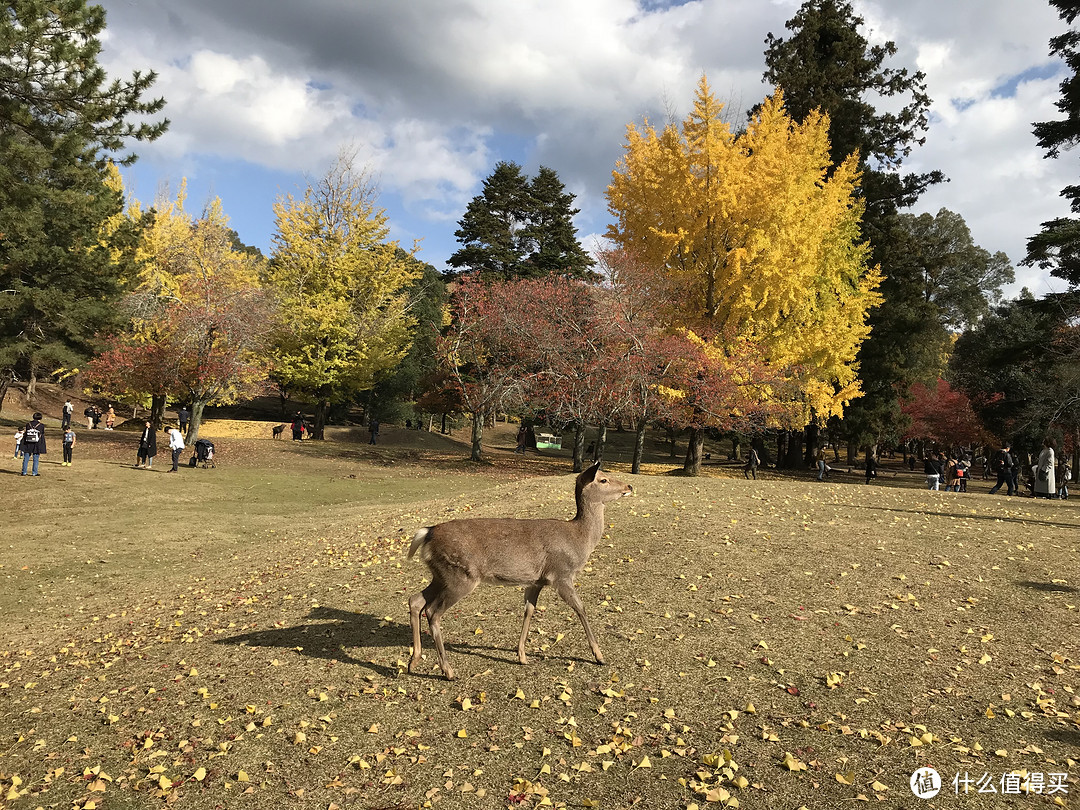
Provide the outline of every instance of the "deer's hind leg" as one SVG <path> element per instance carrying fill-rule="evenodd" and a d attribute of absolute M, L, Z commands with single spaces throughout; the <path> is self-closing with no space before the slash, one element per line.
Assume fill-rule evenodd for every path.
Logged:
<path fill-rule="evenodd" d="M 410 609 L 415 619 L 413 624 L 414 638 L 414 657 L 409 666 L 419 661 L 419 615 L 421 611 L 426 613 L 429 627 L 436 650 L 440 668 L 448 680 L 454 680 L 454 670 L 449 666 L 441 632 L 441 616 L 451 607 L 474 590 L 480 581 L 463 575 L 444 578 L 436 577 L 424 591 L 410 599 Z"/>
<path fill-rule="evenodd" d="M 526 640 L 530 627 L 531 622 L 536 608 L 538 598 L 541 591 L 544 586 L 541 584 L 535 584 L 530 586 L 526 587 L 524 596 L 525 602 L 525 609 L 521 634 L 518 647 L 518 654 L 519 662 L 523 665 L 527 664 L 527 659 L 525 651 Z"/>
<path fill-rule="evenodd" d="M 575 612 L 582 624 L 590 647 L 598 663 L 603 664 L 604 660 L 596 639 L 586 617 L 581 599 L 576 590 L 572 581 L 565 580 L 555 583 L 558 594 Z"/>

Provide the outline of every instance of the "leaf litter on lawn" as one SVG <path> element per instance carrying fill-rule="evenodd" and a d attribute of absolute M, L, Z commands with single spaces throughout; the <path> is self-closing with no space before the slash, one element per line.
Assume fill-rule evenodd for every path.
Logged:
<path fill-rule="evenodd" d="M 284 797 L 297 806 L 591 807 L 826 806 L 863 799 L 903 803 L 912 771 L 929 764 L 943 774 L 1077 773 L 1079 730 L 1076 558 L 1080 517 L 1070 503 L 1010 502 L 899 489 L 649 476 L 633 480 L 636 496 L 608 508 L 609 527 L 578 584 L 608 664 L 594 664 L 575 615 L 549 591 L 542 595 L 525 668 L 516 663 L 521 591 L 483 586 L 447 614 L 444 630 L 460 679 L 444 682 L 429 654 L 419 675 L 404 674 L 411 641 L 405 600 L 426 583 L 425 568 L 404 558 L 410 536 L 417 527 L 460 516 L 570 517 L 572 477 L 509 478 L 497 466 L 470 472 L 447 468 L 435 480 L 416 478 L 420 470 L 350 460 L 360 488 L 310 457 L 280 475 L 243 467 L 219 469 L 212 485 L 185 494 L 186 506 L 155 521 L 156 481 L 124 496 L 147 499 L 145 511 L 126 512 L 118 501 L 84 504 L 78 515 L 50 512 L 59 542 L 49 563 L 39 564 L 45 543 L 7 525 L 0 574 L 18 597 L 0 621 L 0 708 L 11 722 L 0 743 L 0 805 L 141 806 L 160 800 L 180 807 L 263 807 Z M 210 542 L 180 528 L 207 510 L 224 515 Z M 116 556 L 137 576 L 111 570 Z"/>

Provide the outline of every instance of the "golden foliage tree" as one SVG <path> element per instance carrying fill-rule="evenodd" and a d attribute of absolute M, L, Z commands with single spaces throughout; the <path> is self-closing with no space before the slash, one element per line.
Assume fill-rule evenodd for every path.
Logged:
<path fill-rule="evenodd" d="M 273 376 L 280 386 L 311 396 L 316 405 L 314 438 L 322 438 L 328 407 L 372 386 L 376 374 L 397 365 L 409 349 L 415 324 L 407 288 L 419 274 L 418 265 L 388 237 L 389 229 L 385 212 L 377 207 L 375 191 L 363 173 L 355 172 L 349 155 L 342 155 L 325 176 L 308 187 L 300 200 L 289 195 L 274 204 L 277 226 L 272 259 L 267 268 L 267 283 L 276 292 L 282 307 L 282 328 L 275 341 Z"/>
<path fill-rule="evenodd" d="M 671 326 L 711 335 L 721 353 L 733 339 L 757 348 L 762 360 L 776 371 L 782 370 L 788 384 L 760 387 L 757 395 L 784 402 L 787 425 L 841 413 L 845 403 L 861 394 L 855 354 L 868 333 L 867 311 L 880 302 L 878 268 L 867 267 L 868 246 L 860 240 L 861 205 L 856 196 L 857 158 L 854 154 L 830 172 L 828 117 L 814 113 L 798 125 L 784 112 L 782 91 L 766 99 L 744 133 L 736 135 L 721 118 L 722 108 L 702 76 L 692 111 L 680 127 L 628 126 L 624 155 L 616 166 L 606 195 L 615 221 L 606 235 L 620 248 L 635 252 L 651 265 L 665 268 L 678 292 L 665 303 L 665 318 Z"/>

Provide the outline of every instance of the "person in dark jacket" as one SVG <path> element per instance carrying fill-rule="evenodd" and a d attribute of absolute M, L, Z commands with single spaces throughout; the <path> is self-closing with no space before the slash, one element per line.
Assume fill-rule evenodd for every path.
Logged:
<path fill-rule="evenodd" d="M 937 491 L 940 489 L 941 480 L 944 476 L 944 458 L 942 453 L 928 454 L 924 462 L 924 471 L 928 490 Z"/>
<path fill-rule="evenodd" d="M 186 433 L 189 423 L 190 417 L 190 413 L 187 408 L 182 406 L 178 409 L 177 414 L 180 433 Z"/>
<path fill-rule="evenodd" d="M 144 429 L 141 435 L 137 455 L 137 462 L 134 466 L 138 468 L 144 467 L 149 470 L 152 466 L 152 461 L 156 454 L 156 434 L 150 421 L 146 421 L 144 425 Z"/>
<path fill-rule="evenodd" d="M 865 483 L 869 485 L 872 479 L 877 477 L 877 456 L 871 452 L 867 454 L 865 472 Z"/>
<path fill-rule="evenodd" d="M 305 428 L 302 412 L 298 411 L 295 416 L 291 424 L 292 435 L 293 441 L 302 441 Z"/>
<path fill-rule="evenodd" d="M 28 464 L 31 457 L 33 458 L 32 473 L 33 477 L 39 475 L 38 469 L 39 465 L 39 456 L 46 454 L 46 443 L 43 424 L 41 422 L 42 414 L 38 412 L 33 414 L 33 419 L 24 428 L 23 438 L 21 444 L 21 450 L 23 454 L 22 475 L 27 475 Z"/>
<path fill-rule="evenodd" d="M 377 443 L 377 438 L 379 434 L 380 425 L 379 421 L 375 419 L 371 419 L 369 422 L 369 429 L 370 437 L 369 444 L 374 445 Z"/>
<path fill-rule="evenodd" d="M 1007 484 L 1007 495 L 1011 496 L 1016 494 L 1016 479 L 1013 475 L 1018 471 L 1011 453 L 1011 445 L 1006 443 L 998 453 L 995 462 L 997 477 L 997 481 L 988 494 L 995 494 L 1003 484 Z"/>

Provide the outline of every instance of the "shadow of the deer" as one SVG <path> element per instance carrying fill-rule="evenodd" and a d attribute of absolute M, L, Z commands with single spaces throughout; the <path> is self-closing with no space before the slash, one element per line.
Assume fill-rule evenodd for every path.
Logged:
<path fill-rule="evenodd" d="M 407 658 L 412 640 L 410 625 L 376 616 L 328 607 L 314 608 L 305 618 L 309 621 L 297 626 L 254 631 L 216 640 L 215 643 L 239 646 L 287 649 L 305 657 L 335 661 L 368 669 L 386 677 L 396 677 L 398 669 L 352 656 L 345 650 L 361 648 L 397 648 L 398 654 Z M 462 642 L 447 642 L 447 652 L 485 659 L 495 663 L 517 665 L 516 647 Z M 589 663 L 592 660 L 570 655 L 553 655 L 548 651 L 534 651 L 529 652 L 530 660 L 552 660 L 564 662 Z M 432 652 L 432 643 L 428 636 L 425 647 Z M 416 673 L 424 678 L 426 673 Z"/>
<path fill-rule="evenodd" d="M 398 669 L 350 656 L 345 650 L 359 648 L 404 648 L 407 652 L 411 639 L 411 631 L 407 625 L 370 615 L 319 606 L 310 612 L 306 618 L 310 622 L 296 626 L 255 631 L 217 640 L 214 643 L 241 646 L 292 649 L 302 656 L 335 661 L 368 669 L 387 677 L 395 677 Z"/>

